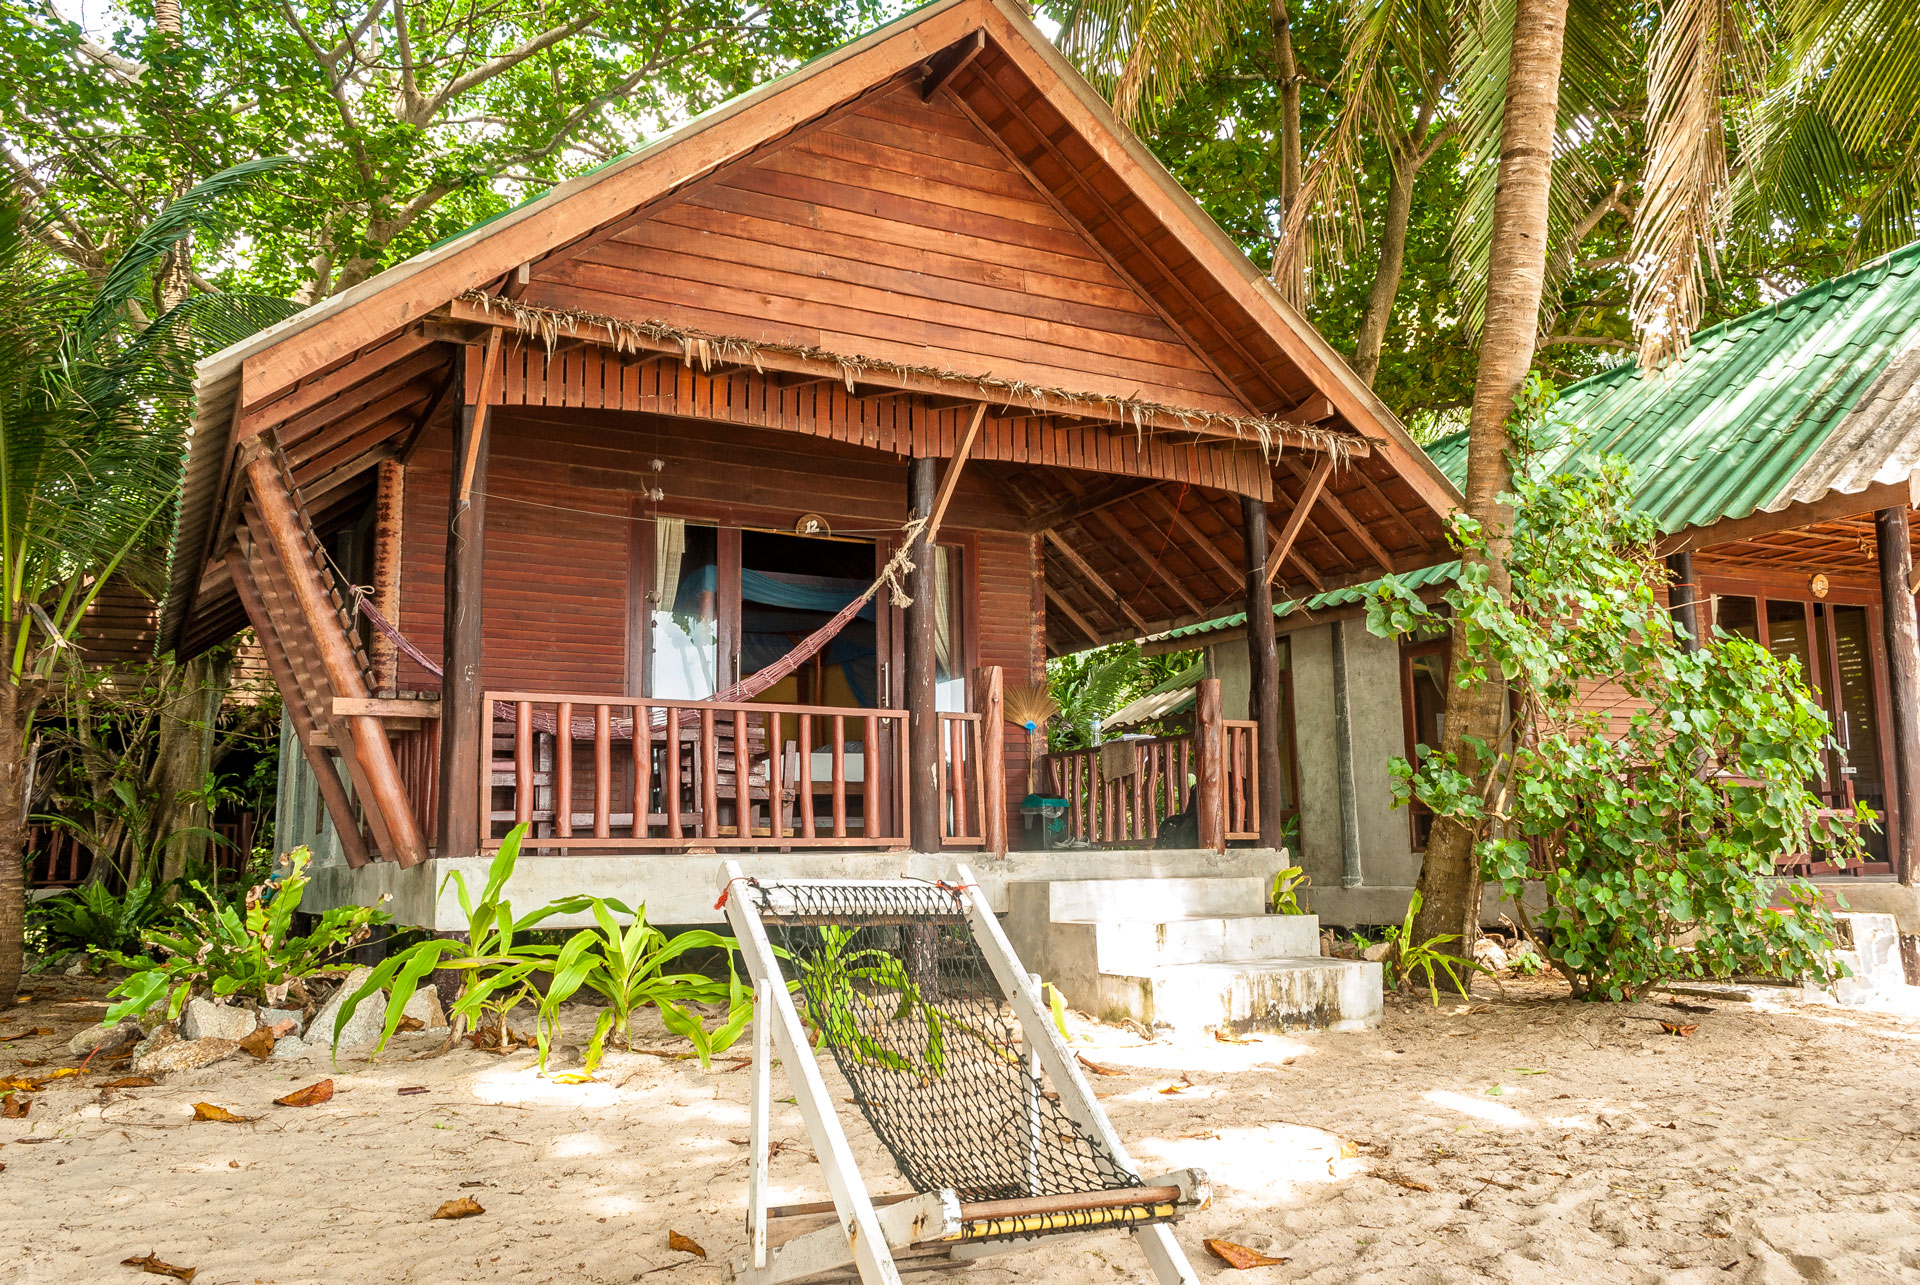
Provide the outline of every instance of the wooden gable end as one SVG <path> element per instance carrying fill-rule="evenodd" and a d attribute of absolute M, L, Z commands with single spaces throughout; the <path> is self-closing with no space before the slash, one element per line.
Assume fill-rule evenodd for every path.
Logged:
<path fill-rule="evenodd" d="M 999 374 L 1064 389 L 1233 413 L 1247 408 L 1079 224 L 945 91 L 924 101 L 915 82 L 885 86 L 534 266 L 521 297 L 527 302 L 975 374 Z"/>

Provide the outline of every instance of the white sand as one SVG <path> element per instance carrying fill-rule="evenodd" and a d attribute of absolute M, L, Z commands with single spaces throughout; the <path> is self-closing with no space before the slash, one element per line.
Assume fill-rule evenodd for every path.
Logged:
<path fill-rule="evenodd" d="M 1765 1009 L 1721 1003 L 1711 1013 L 1573 1004 L 1537 981 L 1465 1008 L 1390 1001 L 1385 1027 L 1371 1034 L 1274 1037 L 1195 1048 L 1148 1045 L 1115 1028 L 1081 1028 L 1086 1057 L 1131 1074 L 1094 1080 L 1106 1108 L 1143 1167 L 1202 1166 L 1214 1178 L 1216 1202 L 1178 1228 L 1202 1275 L 1252 1281 L 1845 1282 L 1920 1280 L 1920 1020 L 1823 1008 Z M 594 1084 L 567 1086 L 537 1079 L 528 1053 L 501 1058 L 464 1050 L 434 1061 L 230 1062 L 137 1090 L 101 1090 L 94 1072 L 43 1089 L 26 1120 L 0 1121 L 0 1280 L 37 1283 L 159 1280 L 118 1264 L 131 1254 L 199 1268 L 198 1285 L 415 1282 L 712 1282 L 743 1241 L 747 1074 L 635 1054 L 613 1056 Z M 975 1282 L 1143 1280 L 1142 1261 L 1121 1235 L 997 1259 L 957 1275 Z M 56 1034 L 0 1045 L 0 1075 L 47 1073 L 87 1010 L 66 982 L 14 1010 L 0 1035 L 44 1025 Z M 786 1106 L 773 1135 L 789 1144 L 772 1162 L 782 1200 L 823 1193 L 799 1118 Z M 1289 1257 L 1286 1265 L 1232 1274 L 1199 1247 L 1214 1235 Z M 338 1091 L 331 1104 L 298 1111 L 270 1100 L 330 1073 Z M 440 1203 L 473 1195 L 487 1213 L 462 1222 L 428 1220 Z M 189 1122 L 196 1100 L 258 1118 L 240 1125 Z M 858 1142 L 880 1190 L 898 1189 L 869 1139 Z M 670 1228 L 706 1247 L 708 1263 L 666 1248 Z M 1662 1034 L 1657 1015 L 1700 1023 L 1689 1039 Z"/>

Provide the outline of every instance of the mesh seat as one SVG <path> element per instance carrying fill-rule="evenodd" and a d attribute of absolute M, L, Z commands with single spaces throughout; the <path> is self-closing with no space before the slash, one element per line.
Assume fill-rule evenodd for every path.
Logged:
<path fill-rule="evenodd" d="M 804 883 L 750 886 L 750 893 L 795 992 L 796 1005 L 853 1090 L 854 1102 L 909 1184 L 919 1193 L 951 1188 L 969 1212 L 966 1239 L 1016 1239 L 1064 1231 L 1136 1226 L 1172 1219 L 1177 1210 L 1157 1189 L 1147 1188 L 1065 1109 L 1023 1047 L 1021 1027 L 968 922 L 961 889 L 938 883 Z M 1045 1203 L 1046 1213 L 1022 1213 L 1022 1202 Z M 1123 1199 L 1128 1190 L 1142 1191 L 1137 1203 Z M 1085 1196 L 1084 1202 L 1033 1198 Z"/>

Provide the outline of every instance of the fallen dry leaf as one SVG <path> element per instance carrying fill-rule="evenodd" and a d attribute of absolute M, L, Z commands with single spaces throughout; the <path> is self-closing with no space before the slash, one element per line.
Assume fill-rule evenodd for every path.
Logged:
<path fill-rule="evenodd" d="M 1431 1185 L 1396 1171 L 1387 1171 L 1374 1175 L 1387 1183 L 1409 1190 L 1431 1193 L 1434 1189 Z"/>
<path fill-rule="evenodd" d="M 269 1030 L 276 1040 L 293 1033 L 297 1025 L 296 1021 L 292 1019 L 287 1019 L 262 1029 Z"/>
<path fill-rule="evenodd" d="M 10 1092 L 0 1099 L 0 1118 L 9 1119 L 25 1119 L 32 1104 L 31 1100 Z"/>
<path fill-rule="evenodd" d="M 461 1197 L 443 1203 L 433 1215 L 433 1219 L 461 1219 L 485 1213 L 484 1207 L 470 1197 Z"/>
<path fill-rule="evenodd" d="M 1217 1042 L 1235 1045 L 1246 1045 L 1256 1042 L 1252 1040 L 1224 1030 L 1216 1029 L 1213 1036 Z"/>
<path fill-rule="evenodd" d="M 327 1078 L 275 1100 L 276 1105 L 291 1107 L 311 1107 L 330 1101 L 334 1095 L 334 1085 L 331 1079 Z"/>
<path fill-rule="evenodd" d="M 259 1027 L 239 1041 L 240 1048 L 258 1060 L 265 1060 L 273 1055 L 275 1044 L 275 1037 L 269 1028 Z"/>
<path fill-rule="evenodd" d="M 404 1096 L 418 1095 L 427 1093 L 430 1090 L 425 1086 L 409 1086 L 396 1089 L 397 1095 Z"/>
<path fill-rule="evenodd" d="M 145 1256 L 136 1256 L 123 1260 L 121 1265 L 140 1268 L 145 1273 L 171 1277 L 183 1281 L 193 1281 L 198 1269 L 181 1267 L 165 1263 L 150 1253 Z"/>
<path fill-rule="evenodd" d="M 195 1121 L 238 1123 L 248 1122 L 252 1118 L 236 1115 L 226 1108 L 210 1103 L 201 1102 L 193 1104 Z"/>
<path fill-rule="evenodd" d="M 704 1260 L 707 1256 L 705 1249 L 692 1239 L 676 1231 L 670 1230 L 668 1238 L 668 1249 L 693 1254 Z"/>
<path fill-rule="evenodd" d="M 7 1093 L 15 1091 L 36 1092 L 44 1085 L 45 1081 L 19 1077 L 0 1077 L 0 1093 Z"/>
<path fill-rule="evenodd" d="M 1270 1256 L 1233 1242 L 1217 1239 L 1205 1239 L 1202 1244 L 1210 1253 L 1238 1271 L 1259 1267 L 1285 1264 L 1287 1258 Z"/>
<path fill-rule="evenodd" d="M 1091 1061 L 1083 1055 L 1076 1054 L 1076 1059 L 1083 1068 L 1098 1075 L 1109 1076 L 1120 1076 L 1127 1073 L 1122 1070 Z"/>
<path fill-rule="evenodd" d="M 47 1036 L 54 1034 L 52 1028 L 31 1028 L 0 1037 L 0 1043 L 7 1043 L 32 1037 Z"/>
<path fill-rule="evenodd" d="M 397 1027 L 398 1032 L 409 1032 L 424 1029 L 425 1023 L 420 1019 L 403 1015 Z"/>
<path fill-rule="evenodd" d="M 1189 1078 L 1183 1076 L 1180 1081 L 1166 1085 L 1157 1090 L 1160 1094 L 1167 1095 L 1179 1094 L 1193 1087 Z"/>
<path fill-rule="evenodd" d="M 1662 1030 L 1669 1034 L 1684 1037 L 1693 1035 L 1698 1029 L 1698 1023 L 1684 1023 L 1663 1019 L 1659 1021 Z"/>
<path fill-rule="evenodd" d="M 125 1089 L 149 1087 L 155 1086 L 160 1082 L 156 1079 L 148 1076 L 126 1076 L 102 1083 L 97 1087 L 111 1089 Z"/>

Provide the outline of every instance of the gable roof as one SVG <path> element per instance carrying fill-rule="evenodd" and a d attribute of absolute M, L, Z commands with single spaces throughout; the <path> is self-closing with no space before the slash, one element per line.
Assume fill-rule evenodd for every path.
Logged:
<path fill-rule="evenodd" d="M 888 81 L 934 67 L 964 41 L 976 41 L 980 56 L 948 88 L 975 98 L 972 110 L 1034 182 L 1149 293 L 1223 380 L 1222 392 L 1257 416 L 1295 415 L 1357 434 L 1372 450 L 1364 466 L 1341 470 L 1332 487 L 1345 522 L 1395 522 L 1410 538 L 1389 551 L 1394 562 L 1423 560 L 1437 539 L 1438 517 L 1459 503 L 1458 493 L 1419 451 L 1397 421 L 1139 142 L 1113 120 L 1105 105 L 1011 0 L 938 0 L 713 109 L 642 147 L 480 224 L 201 363 L 195 428 L 190 442 L 161 645 L 178 646 L 203 573 L 231 526 L 235 441 L 275 399 L 332 397 L 328 381 L 384 344 L 419 375 L 404 413 L 427 417 L 433 402 L 423 372 L 433 343 L 418 328 L 467 293 L 501 284 L 653 203 L 681 194 Z M 1336 525 L 1322 540 L 1332 566 L 1367 571 L 1366 544 Z"/>

